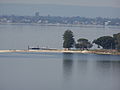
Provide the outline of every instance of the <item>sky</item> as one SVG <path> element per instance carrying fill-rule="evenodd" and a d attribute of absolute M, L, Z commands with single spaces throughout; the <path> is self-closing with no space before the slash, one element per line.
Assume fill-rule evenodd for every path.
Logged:
<path fill-rule="evenodd" d="M 120 9 L 120 0 L 0 0 L 0 3 L 17 3 L 32 4 L 51 4 L 66 5 L 70 5 L 85 6 L 91 6 L 106 7 L 119 7 Z"/>
<path fill-rule="evenodd" d="M 120 0 L 0 0 L 0 15 L 34 15 L 36 11 L 41 13 L 39 14 L 44 16 L 50 14 L 48 15 L 55 16 L 74 16 L 97 17 L 120 17 Z"/>

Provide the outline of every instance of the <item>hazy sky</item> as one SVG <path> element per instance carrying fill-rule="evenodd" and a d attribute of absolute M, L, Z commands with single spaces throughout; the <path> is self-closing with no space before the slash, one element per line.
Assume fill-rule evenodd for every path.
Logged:
<path fill-rule="evenodd" d="M 113 7 L 120 7 L 120 0 L 0 0 L 0 3 L 18 3 L 33 4 L 57 4 L 68 5 L 72 5 L 87 6 L 98 6 Z"/>

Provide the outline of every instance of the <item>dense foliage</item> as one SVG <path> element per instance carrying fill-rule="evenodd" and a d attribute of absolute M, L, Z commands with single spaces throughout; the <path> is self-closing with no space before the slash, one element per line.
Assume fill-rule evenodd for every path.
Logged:
<path fill-rule="evenodd" d="M 93 41 L 93 43 L 97 44 L 99 48 L 100 45 L 103 49 L 115 49 L 115 41 L 113 37 L 109 36 L 103 36 L 101 37 L 100 37 Z"/>
<path fill-rule="evenodd" d="M 81 38 L 79 40 L 78 38 L 76 45 L 74 46 L 78 49 L 83 49 L 81 50 L 87 49 L 92 47 L 92 45 L 87 39 Z"/>
<path fill-rule="evenodd" d="M 66 30 L 64 33 L 63 38 L 64 42 L 63 43 L 63 48 L 68 48 L 69 49 L 73 47 L 75 42 L 74 39 L 73 32 L 70 30 Z"/>
<path fill-rule="evenodd" d="M 82 38 L 78 39 L 76 44 L 75 45 L 74 35 L 73 37 L 73 32 L 70 30 L 66 30 L 64 33 L 63 38 L 64 42 L 63 43 L 63 48 L 65 48 L 69 49 L 75 46 L 76 49 L 82 49 L 82 50 L 91 48 L 93 45 L 94 44 L 92 44 L 87 40 L 89 39 Z M 116 50 L 120 51 L 120 33 L 116 33 L 118 34 L 114 34 L 112 38 L 112 36 L 103 36 L 96 39 L 91 43 L 93 43 L 97 44 L 99 49 L 99 47 L 102 47 L 104 49 L 118 49 Z"/>
<path fill-rule="evenodd" d="M 115 41 L 115 46 L 118 51 L 120 51 L 120 33 L 116 34 L 114 34 L 113 37 Z"/>

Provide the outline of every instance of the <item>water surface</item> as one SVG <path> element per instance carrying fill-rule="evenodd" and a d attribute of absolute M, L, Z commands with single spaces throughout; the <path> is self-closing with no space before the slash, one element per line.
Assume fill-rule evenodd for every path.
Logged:
<path fill-rule="evenodd" d="M 119 86 L 120 80 L 120 56 L 106 55 L 85 54 L 80 54 L 60 53 L 1 53 L 0 56 L 0 90 L 120 90 L 120 84 Z"/>
<path fill-rule="evenodd" d="M 34 53 L 24 53 L 20 52 L 22 53 L 0 53 L 0 90 L 120 90 L 120 56 L 114 55 L 105 55 L 85 54 L 81 54 L 59 53 L 38 53 L 40 52 Z M 120 32 L 120 28 L 118 27 L 97 27 L 99 26 L 93 27 L 62 27 L 50 26 L 28 25 L 0 25 L 0 49 L 27 49 L 27 45 L 34 46 L 46 47 L 55 48 L 62 48 L 62 42 L 63 44 L 62 36 L 65 30 L 69 29 L 73 31 L 76 40 L 79 38 L 86 38 L 90 40 L 91 41 L 101 36 L 108 35 L 112 35 L 117 33 Z"/>
<path fill-rule="evenodd" d="M 120 32 L 120 27 L 105 27 L 101 26 L 87 27 L 82 26 L 80 27 L 72 27 L 48 26 L 31 25 L 21 25 L 17 24 L 19 25 L 0 25 L 0 49 L 27 49 L 28 45 L 37 47 L 35 46 L 39 45 L 41 47 L 56 48 L 60 48 L 61 50 L 63 43 L 63 35 L 65 31 L 65 30 L 69 29 L 73 31 L 74 35 L 76 40 L 80 38 L 86 38 L 92 41 L 97 38 L 105 35 L 109 35 L 112 36 L 112 35 Z"/>

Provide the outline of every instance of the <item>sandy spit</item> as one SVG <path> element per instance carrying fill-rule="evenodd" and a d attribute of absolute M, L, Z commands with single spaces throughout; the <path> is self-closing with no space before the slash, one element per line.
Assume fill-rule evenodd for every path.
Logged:
<path fill-rule="evenodd" d="M 55 50 L 0 50 L 0 53 L 15 52 L 42 52 L 55 53 L 77 53 L 90 54 L 95 54 L 108 55 L 120 55 L 120 53 L 116 53 L 114 52 L 115 53 L 110 52 L 106 52 L 96 51 L 88 50 L 90 51 L 86 50 L 82 50 L 84 51 L 78 50 L 80 51 L 76 50 L 67 50 L 59 49 L 61 50 L 57 49 Z"/>

